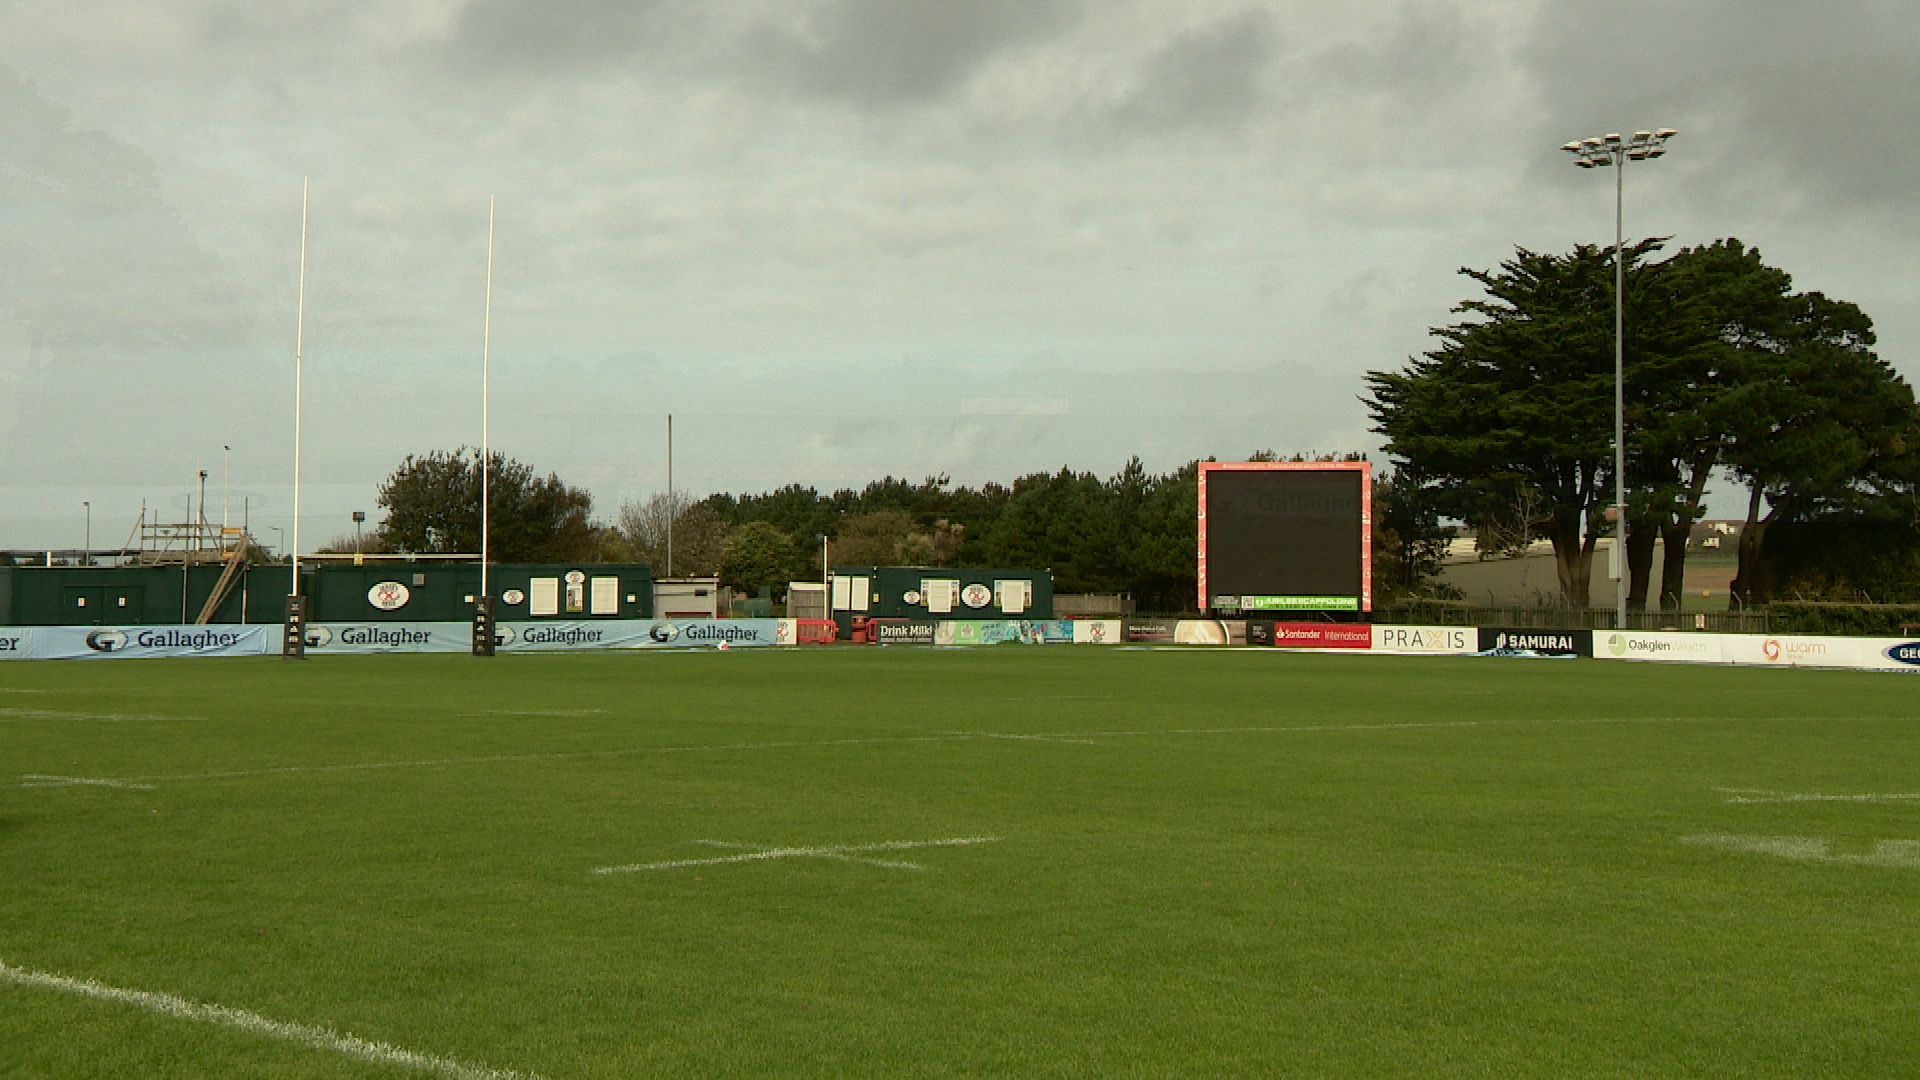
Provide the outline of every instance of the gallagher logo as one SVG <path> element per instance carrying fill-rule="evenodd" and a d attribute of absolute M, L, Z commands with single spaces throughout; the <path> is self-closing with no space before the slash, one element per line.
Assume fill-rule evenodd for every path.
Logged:
<path fill-rule="evenodd" d="M 127 645 L 128 637 L 124 632 L 117 629 L 101 629 L 89 633 L 85 640 L 87 647 L 97 652 L 108 653 L 118 651 Z"/>
<path fill-rule="evenodd" d="M 680 628 L 671 623 L 662 622 L 654 625 L 649 632 L 650 637 L 655 643 L 665 644 L 674 641 L 680 634 Z"/>
<path fill-rule="evenodd" d="M 321 648 L 331 644 L 334 638 L 333 632 L 327 626 L 309 624 L 306 630 L 306 648 Z"/>
<path fill-rule="evenodd" d="M 1920 666 L 1920 642 L 1909 642 L 1888 647 L 1883 653 L 1891 660 L 1908 665 Z"/>

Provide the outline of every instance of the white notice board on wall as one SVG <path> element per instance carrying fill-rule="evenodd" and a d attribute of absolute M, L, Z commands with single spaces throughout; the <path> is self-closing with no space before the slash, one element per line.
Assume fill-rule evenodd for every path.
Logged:
<path fill-rule="evenodd" d="M 922 579 L 921 586 L 924 601 L 930 613 L 941 614 L 951 613 L 958 596 L 960 585 L 959 579 Z"/>
<path fill-rule="evenodd" d="M 533 616 L 553 616 L 559 613 L 560 580 L 556 577 L 537 577 L 529 579 L 528 596 L 528 615 Z"/>
<path fill-rule="evenodd" d="M 616 576 L 594 576 L 590 581 L 589 613 L 593 615 L 619 615 L 620 579 Z"/>
<path fill-rule="evenodd" d="M 995 597 L 997 605 L 1004 614 L 1023 614 L 1031 604 L 1032 596 L 1032 581 L 1024 579 L 1018 580 L 996 580 L 994 584 Z"/>

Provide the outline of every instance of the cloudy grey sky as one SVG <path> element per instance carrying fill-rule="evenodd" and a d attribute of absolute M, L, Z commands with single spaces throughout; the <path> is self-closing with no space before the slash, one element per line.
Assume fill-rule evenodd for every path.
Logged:
<path fill-rule="evenodd" d="M 1486 0 L 1283 0 L 740 0 L 725 4 L 584 0 L 0 3 L 0 546 L 78 546 L 88 499 L 95 545 L 120 544 L 144 500 L 178 518 L 199 467 L 210 470 L 210 513 L 219 513 L 223 445 L 232 446 L 231 491 L 269 543 L 290 519 L 293 346 L 302 177 L 311 177 L 302 538 L 309 547 L 343 531 L 402 454 L 477 442 L 487 200 L 498 197 L 493 344 L 494 445 L 595 492 L 601 514 L 665 487 L 663 415 L 675 413 L 677 485 L 696 493 L 945 473 L 968 483 L 1064 465 L 1111 473 L 1135 452 L 1157 470 L 1206 454 L 1374 448 L 1358 398 L 1362 371 L 1401 363 L 1466 292 L 1457 267 L 1493 265 L 1517 244 L 1545 250 L 1611 238 L 1611 174 L 1575 170 L 1556 148 L 1570 138 L 1665 124 L 1682 130 L 1667 158 L 1629 170 L 1627 230 L 1691 243 L 1740 236 L 1809 287 L 1859 302 L 1879 322 L 1882 355 L 1919 376 L 1920 141 L 1920 11 L 1892 0 Z"/>

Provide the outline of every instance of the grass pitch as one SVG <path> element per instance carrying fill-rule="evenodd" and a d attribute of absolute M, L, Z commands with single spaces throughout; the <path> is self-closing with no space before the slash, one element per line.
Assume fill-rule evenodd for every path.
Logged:
<path fill-rule="evenodd" d="M 638 1076 L 1771 1076 L 1912 1074 L 1920 1057 L 1920 683 L 1902 676 L 1558 661 L 1012 647 L 950 650 L 831 648 L 670 654 L 11 663 L 0 666 L 0 956 L 0 1076 L 410 1076 L 418 1069 L 19 979 L 25 970 L 202 1002 L 436 1056 L 441 1075 Z"/>

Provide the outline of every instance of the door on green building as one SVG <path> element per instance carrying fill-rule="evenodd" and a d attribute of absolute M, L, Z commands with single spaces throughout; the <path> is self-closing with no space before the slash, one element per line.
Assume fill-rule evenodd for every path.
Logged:
<path fill-rule="evenodd" d="M 62 590 L 61 622 L 65 625 L 101 625 L 109 617 L 107 613 L 107 588 L 99 586 L 65 586 Z"/>
<path fill-rule="evenodd" d="M 144 606 L 143 589 L 139 586 L 109 586 L 106 595 L 101 622 L 118 625 L 144 622 Z"/>

